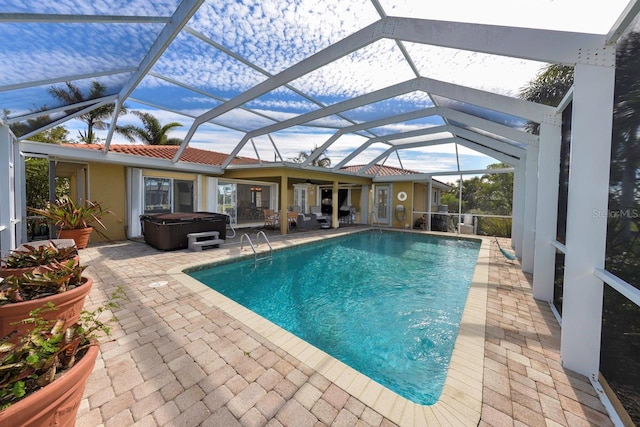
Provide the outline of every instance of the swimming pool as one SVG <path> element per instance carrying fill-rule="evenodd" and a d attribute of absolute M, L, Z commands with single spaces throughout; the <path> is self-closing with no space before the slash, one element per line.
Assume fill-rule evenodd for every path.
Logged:
<path fill-rule="evenodd" d="M 253 260 L 233 263 L 211 269 L 192 272 L 191 276 L 312 344 L 415 403 L 426 405 L 433 404 L 440 395 L 476 261 L 480 244 L 474 241 L 434 237 L 411 233 L 358 233 L 349 236 L 277 252 L 271 265 L 262 264 L 254 271 Z"/>

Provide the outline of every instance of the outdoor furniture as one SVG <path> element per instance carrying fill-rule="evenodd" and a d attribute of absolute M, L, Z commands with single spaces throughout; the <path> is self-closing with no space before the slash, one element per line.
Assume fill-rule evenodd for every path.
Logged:
<path fill-rule="evenodd" d="M 288 230 L 290 230 L 292 225 L 293 224 L 297 226 L 298 224 L 298 211 L 291 211 L 287 213 Z"/>
<path fill-rule="evenodd" d="M 323 223 L 328 223 L 329 217 L 324 215 L 321 211 L 320 206 L 310 206 L 310 213 L 306 214 L 300 213 L 298 216 L 297 227 L 301 229 L 309 229 L 316 228 L 320 227 Z"/>
<path fill-rule="evenodd" d="M 263 209 L 264 219 L 264 227 L 267 227 L 276 228 L 278 224 L 279 217 L 277 212 L 276 212 L 272 209 L 265 209 L 264 211 Z"/>

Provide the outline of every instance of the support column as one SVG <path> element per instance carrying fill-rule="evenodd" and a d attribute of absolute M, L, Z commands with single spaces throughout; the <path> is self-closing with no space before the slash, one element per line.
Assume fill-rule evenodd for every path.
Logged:
<path fill-rule="evenodd" d="M 515 165 L 514 178 L 513 200 L 512 215 L 512 247 L 515 251 L 516 255 L 519 259 L 522 255 L 523 218 L 524 211 L 525 183 L 525 169 L 524 165 L 526 157 L 522 157 L 517 165 Z"/>
<path fill-rule="evenodd" d="M 522 270 L 526 273 L 533 273 L 534 262 L 536 213 L 537 200 L 538 172 L 538 156 L 539 146 L 537 142 L 533 142 L 528 145 L 527 151 L 525 179 L 526 179 L 525 188 L 525 194 L 523 222 L 523 233 L 522 256 L 521 260 Z"/>
<path fill-rule="evenodd" d="M 16 248 L 22 244 L 28 242 L 27 221 L 28 213 L 26 203 L 26 170 L 25 159 L 20 150 L 20 143 L 12 136 L 9 137 L 13 145 L 14 195 L 13 194 L 15 210 L 14 215 L 17 221 L 15 232 L 15 241 L 14 243 Z"/>
<path fill-rule="evenodd" d="M 589 377 L 597 376 L 599 369 L 603 291 L 603 282 L 594 275 L 594 268 L 603 268 L 605 256 L 613 105 L 615 67 L 615 46 L 600 49 L 597 53 L 598 65 L 578 63 L 575 67 L 572 122 L 571 166 L 569 176 L 566 247 L 561 340 L 561 355 L 563 366 Z M 590 59 L 589 52 L 585 52 L 585 61 Z"/>
<path fill-rule="evenodd" d="M 370 191 L 370 186 L 365 184 L 366 185 L 362 185 L 360 207 L 361 205 L 361 209 L 360 224 L 369 224 L 369 209 L 370 203 L 369 204 Z"/>
<path fill-rule="evenodd" d="M 427 198 L 427 210 L 426 208 L 427 214 L 425 227 L 425 231 L 431 231 L 431 211 L 433 203 L 432 197 L 433 189 L 433 178 L 429 176 L 428 186 L 427 193 L 428 191 Z"/>
<path fill-rule="evenodd" d="M 545 301 L 553 300 L 555 267 L 555 249 L 550 242 L 556 239 L 557 225 L 557 213 L 559 178 L 560 151 L 561 145 L 561 114 L 557 114 L 541 124 L 540 129 L 540 142 L 538 158 L 538 189 L 536 212 L 536 222 L 533 288 L 533 298 Z"/>
<path fill-rule="evenodd" d="M 13 220 L 15 214 L 14 193 L 15 189 L 14 166 L 14 147 L 11 134 L 8 126 L 4 125 L 0 125 L 0 256 L 5 257 L 10 251 L 16 247 L 15 225 Z"/>
<path fill-rule="evenodd" d="M 288 232 L 288 221 L 287 217 L 288 207 L 288 177 L 285 173 L 281 177 L 281 189 L 280 200 L 281 200 L 279 216 L 280 220 L 280 230 L 282 235 L 286 235 Z"/>
<path fill-rule="evenodd" d="M 333 181 L 332 194 L 332 228 L 335 229 L 339 228 L 339 207 L 338 203 L 339 185 L 338 181 Z"/>

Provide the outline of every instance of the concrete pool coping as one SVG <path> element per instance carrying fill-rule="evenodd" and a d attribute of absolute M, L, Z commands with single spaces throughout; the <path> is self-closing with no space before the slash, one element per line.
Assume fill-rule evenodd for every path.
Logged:
<path fill-rule="evenodd" d="M 325 377 L 387 418 L 400 425 L 477 425 L 480 419 L 482 406 L 483 374 L 488 277 L 490 254 L 490 239 L 479 236 L 468 237 L 481 242 L 477 262 L 442 393 L 437 402 L 429 406 L 414 403 L 381 385 L 335 358 L 189 276 L 184 271 L 217 264 L 246 254 L 230 252 L 213 263 L 209 262 L 183 265 L 169 269 L 167 273 L 198 296 L 201 300 L 222 310 Z M 327 236 L 309 236 L 296 241 L 294 245 L 290 242 L 272 242 L 274 250 L 324 240 Z M 420 233 L 453 238 L 445 233 Z M 331 238 L 342 236 L 355 231 L 333 234 Z"/>

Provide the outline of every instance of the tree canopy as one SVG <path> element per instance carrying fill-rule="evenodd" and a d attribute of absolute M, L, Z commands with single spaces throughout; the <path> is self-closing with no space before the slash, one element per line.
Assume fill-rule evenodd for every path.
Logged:
<path fill-rule="evenodd" d="M 79 141 L 84 143 L 91 144 L 99 142 L 94 130 L 106 130 L 109 126 L 108 120 L 112 119 L 115 109 L 115 103 L 110 103 L 94 109 L 78 116 L 78 119 L 86 123 L 88 128 L 84 131 L 79 131 Z M 87 95 L 83 94 L 81 89 L 76 85 L 70 82 L 65 82 L 65 86 L 53 86 L 49 89 L 49 93 L 65 105 L 71 105 L 95 99 L 100 99 L 106 95 L 106 87 L 97 81 L 93 81 Z M 86 107 L 77 107 L 66 110 L 66 114 L 73 114 Z M 126 114 L 127 110 L 125 106 L 122 106 L 119 111 L 119 115 Z M 115 132 L 122 133 L 122 127 L 116 126 Z"/>
<path fill-rule="evenodd" d="M 328 168 L 331 166 L 331 159 L 326 156 L 326 149 L 317 157 L 310 163 L 312 166 Z M 316 145 L 311 152 L 301 151 L 299 153 L 296 157 L 290 158 L 286 160 L 291 162 L 300 164 L 305 162 L 317 148 Z"/>
<path fill-rule="evenodd" d="M 128 140 L 132 142 L 138 139 L 145 144 L 150 145 L 180 145 L 183 141 L 178 138 L 168 138 L 168 132 L 172 129 L 183 125 L 177 122 L 171 122 L 163 126 L 156 117 L 149 113 L 134 111 L 132 113 L 140 118 L 144 127 L 132 125 L 122 127 L 122 133 Z"/>

